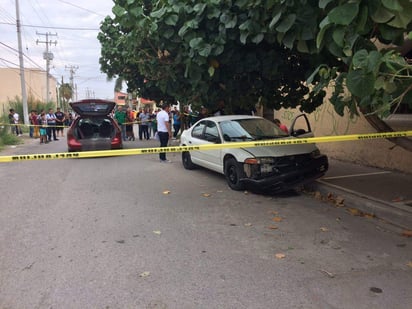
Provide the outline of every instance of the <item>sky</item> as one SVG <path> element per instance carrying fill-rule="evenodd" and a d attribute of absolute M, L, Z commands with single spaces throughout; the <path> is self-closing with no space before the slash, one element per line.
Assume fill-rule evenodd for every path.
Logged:
<path fill-rule="evenodd" d="M 96 98 L 113 100 L 114 80 L 108 82 L 105 74 L 100 71 L 99 59 L 101 46 L 97 38 L 101 22 L 108 15 L 113 16 L 111 10 L 114 5 L 111 0 L 19 0 L 19 4 L 22 44 L 24 56 L 24 67 L 29 68 L 34 68 L 46 70 L 46 62 L 43 58 L 43 54 L 46 50 L 46 43 L 40 43 L 46 41 L 46 33 L 50 34 L 48 39 L 53 44 L 49 44 L 49 52 L 53 53 L 53 59 L 50 64 L 50 74 L 56 78 L 57 82 L 61 83 L 62 78 L 65 83 L 70 83 L 70 68 L 74 68 L 73 81 L 77 88 L 77 99 Z M 18 40 L 16 22 L 16 0 L 0 0 L 0 67 L 19 67 L 18 48 Z"/>

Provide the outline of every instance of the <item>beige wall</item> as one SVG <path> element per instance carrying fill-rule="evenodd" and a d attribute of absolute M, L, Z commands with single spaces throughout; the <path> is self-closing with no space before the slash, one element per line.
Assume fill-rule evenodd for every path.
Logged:
<path fill-rule="evenodd" d="M 321 150 L 330 157 L 340 160 L 358 163 L 364 165 L 390 169 L 412 174 L 412 153 L 405 150 L 399 147 L 394 147 L 394 144 L 384 139 L 374 139 L 376 140 L 353 141 L 322 143 L 317 145 Z M 348 114 L 341 118 L 335 111 L 332 104 L 326 101 L 323 105 L 316 109 L 316 111 L 309 115 L 310 122 L 315 136 L 331 136 L 352 134 L 373 133 L 377 131 L 367 122 L 363 116 L 356 116 L 351 119 Z M 275 118 L 278 118 L 289 127 L 294 117 L 301 113 L 297 110 L 281 110 L 275 112 Z M 412 115 L 408 115 L 407 125 L 401 128 L 403 130 L 412 130 Z"/>
<path fill-rule="evenodd" d="M 20 99 L 22 97 L 21 92 L 20 70 L 17 68 L 0 68 L 0 114 L 8 110 L 8 101 L 13 100 L 17 95 Z M 47 98 L 46 87 L 46 72 L 38 69 L 25 69 L 25 77 L 27 97 L 33 96 L 34 99 L 46 102 Z M 50 101 L 57 102 L 56 95 L 57 80 L 51 76 L 49 78 L 49 97 Z"/>

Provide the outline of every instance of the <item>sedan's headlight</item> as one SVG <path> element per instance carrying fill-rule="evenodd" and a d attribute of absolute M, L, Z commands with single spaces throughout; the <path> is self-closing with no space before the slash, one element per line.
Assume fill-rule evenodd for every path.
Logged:
<path fill-rule="evenodd" d="M 258 177 L 263 174 L 271 173 L 273 170 L 273 165 L 275 162 L 275 158 L 267 157 L 262 157 L 258 158 L 249 158 L 244 160 L 244 170 L 247 176 L 250 177 Z"/>
<path fill-rule="evenodd" d="M 271 157 L 261 157 L 259 158 L 249 158 L 244 160 L 244 163 L 247 164 L 257 165 L 264 164 L 271 164 L 275 163 L 275 159 Z"/>

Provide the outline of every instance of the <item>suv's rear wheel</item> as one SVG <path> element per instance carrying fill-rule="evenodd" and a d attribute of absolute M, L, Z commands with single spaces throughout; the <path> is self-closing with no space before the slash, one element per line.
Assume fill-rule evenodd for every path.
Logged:
<path fill-rule="evenodd" d="M 230 158 L 225 161 L 225 166 L 224 173 L 228 184 L 231 189 L 239 191 L 244 189 L 245 188 L 244 184 L 240 182 L 240 179 L 245 177 L 245 174 L 242 168 L 241 164 L 239 164 L 234 158 Z"/>

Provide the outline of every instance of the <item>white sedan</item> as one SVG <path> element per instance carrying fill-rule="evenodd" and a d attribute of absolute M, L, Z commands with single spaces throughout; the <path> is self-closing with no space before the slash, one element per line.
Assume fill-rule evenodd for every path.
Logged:
<path fill-rule="evenodd" d="M 315 144 L 299 144 L 295 145 L 267 146 L 257 147 L 223 148 L 215 150 L 199 150 L 182 153 L 182 162 L 184 167 L 189 170 L 200 166 L 225 175 L 228 185 L 235 190 L 242 190 L 247 189 L 269 191 L 275 193 L 291 189 L 306 182 L 312 181 L 324 175 L 328 169 L 328 160 L 326 155 L 322 155 Z M 180 145 L 187 146 L 195 146 L 209 144 L 222 144 L 246 141 L 256 141 L 280 139 L 288 139 L 313 136 L 307 116 L 302 114 L 294 121 L 289 131 L 290 135 L 280 130 L 278 126 L 266 119 L 255 116 L 236 115 L 209 117 L 200 120 L 191 127 L 183 132 L 180 138 Z M 306 128 L 294 129 L 296 122 L 299 118 L 304 123 Z"/>

